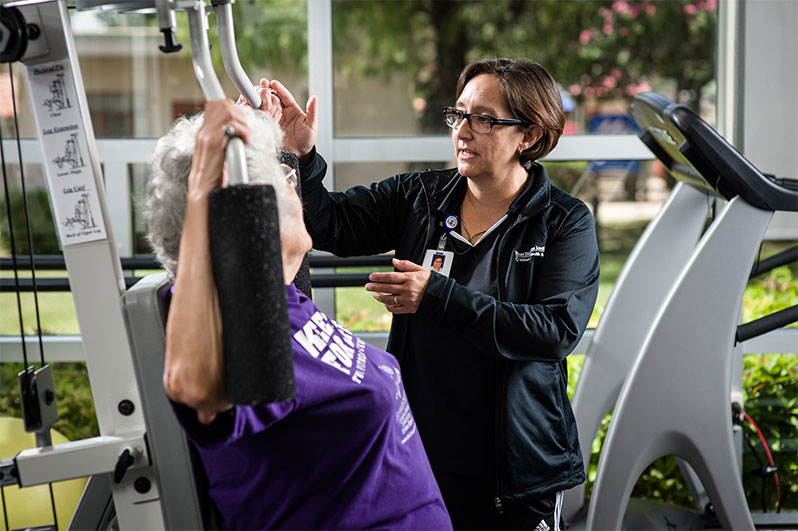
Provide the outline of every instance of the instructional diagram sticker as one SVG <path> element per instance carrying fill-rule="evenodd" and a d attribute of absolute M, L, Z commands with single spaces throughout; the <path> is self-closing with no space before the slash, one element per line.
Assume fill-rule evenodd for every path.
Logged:
<path fill-rule="evenodd" d="M 26 72 L 32 98 L 31 103 L 34 113 L 42 154 L 42 162 L 47 179 L 60 239 L 63 246 L 106 238 L 106 232 L 92 164 L 90 163 L 87 136 L 82 124 L 79 105 L 69 60 L 64 60 L 51 63 L 26 66 Z"/>

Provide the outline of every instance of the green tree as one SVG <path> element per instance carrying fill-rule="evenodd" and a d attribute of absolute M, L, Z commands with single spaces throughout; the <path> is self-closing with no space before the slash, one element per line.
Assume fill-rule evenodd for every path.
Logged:
<path fill-rule="evenodd" d="M 261 0 L 237 1 L 233 6 L 234 22 L 237 49 L 242 66 L 245 71 L 266 65 L 276 68 L 294 67 L 301 71 L 307 70 L 307 8 L 305 2 L 293 0 L 269 0 L 265 2 Z M 218 47 L 213 47 L 214 59 L 221 63 Z"/>
<path fill-rule="evenodd" d="M 334 67 L 338 76 L 390 76 L 396 72 L 410 73 L 414 81 L 416 95 L 427 103 L 420 123 L 424 133 L 441 133 L 440 108 L 452 103 L 457 75 L 470 60 L 485 56 L 527 57 L 544 65 L 574 98 L 628 98 L 642 90 L 670 85 L 683 103 L 696 108 L 703 88 L 714 78 L 714 66 L 717 0 L 337 0 L 333 1 Z M 233 7 L 238 52 L 244 70 L 294 68 L 301 72 L 307 69 L 307 2 L 291 0 L 239 0 Z M 215 40 L 215 24 L 211 24 L 212 55 L 221 68 L 221 60 Z M 185 22 L 179 23 L 178 42 L 189 43 Z M 150 15 L 149 24 L 158 23 Z M 186 45 L 182 53 L 191 53 Z"/>
<path fill-rule="evenodd" d="M 481 56 L 524 56 L 540 62 L 576 97 L 630 97 L 656 80 L 669 80 L 687 104 L 696 106 L 701 89 L 714 78 L 716 0 L 637 0 L 537 0 L 417 0 L 400 2 L 387 0 L 348 0 L 334 3 L 335 58 L 336 70 L 343 75 L 387 75 L 398 70 L 413 73 L 417 92 L 427 103 L 421 129 L 429 134 L 442 131 L 439 109 L 452 102 L 457 75 L 468 62 Z"/>

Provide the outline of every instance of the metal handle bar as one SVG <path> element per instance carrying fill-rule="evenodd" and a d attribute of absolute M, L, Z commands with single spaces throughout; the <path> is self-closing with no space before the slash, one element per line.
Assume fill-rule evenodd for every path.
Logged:
<path fill-rule="evenodd" d="M 216 16 L 220 50 L 226 72 L 240 92 L 253 108 L 258 109 L 261 105 L 261 99 L 242 67 L 238 57 L 233 28 L 232 1 L 212 1 L 212 9 Z"/>
<path fill-rule="evenodd" d="M 198 0 L 190 7 L 186 8 L 189 25 L 192 58 L 196 75 L 206 99 L 210 101 L 224 99 L 225 95 L 213 68 L 210 55 L 207 31 L 208 29 L 205 5 L 202 0 Z M 238 138 L 230 138 L 226 150 L 226 159 L 228 166 L 230 185 L 245 184 L 249 182 L 246 169 L 246 160 L 243 141 Z"/>

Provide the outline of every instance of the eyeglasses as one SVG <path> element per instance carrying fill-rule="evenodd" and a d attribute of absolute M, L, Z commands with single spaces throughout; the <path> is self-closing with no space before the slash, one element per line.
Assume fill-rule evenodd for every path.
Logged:
<path fill-rule="evenodd" d="M 495 118 L 487 115 L 475 113 L 466 113 L 453 107 L 444 107 L 443 112 L 445 121 L 448 126 L 453 129 L 459 126 L 464 119 L 467 119 L 469 126 L 474 133 L 486 134 L 490 133 L 495 125 L 529 125 L 529 122 L 513 119 Z"/>
<path fill-rule="evenodd" d="M 496 118 L 488 115 L 476 113 L 467 113 L 453 107 L 445 107 L 443 111 L 445 123 L 451 128 L 456 128 L 462 123 L 463 119 L 467 119 L 469 126 L 474 132 L 482 134 L 489 134 L 495 125 L 531 125 L 527 121 L 514 119 Z"/>
<path fill-rule="evenodd" d="M 287 164 L 281 163 L 280 167 L 287 183 L 290 187 L 296 189 L 298 184 L 297 174 L 296 170 Z"/>

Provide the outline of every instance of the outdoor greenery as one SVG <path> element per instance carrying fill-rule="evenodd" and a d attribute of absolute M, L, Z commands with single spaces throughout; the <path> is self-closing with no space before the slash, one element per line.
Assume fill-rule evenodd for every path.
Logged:
<path fill-rule="evenodd" d="M 53 428 L 71 440 L 78 440 L 100 435 L 85 363 L 73 362 L 71 363 L 56 363 L 52 364 L 59 418 Z M 23 363 L 0 363 L 0 411 L 3 416 L 22 417 L 19 393 L 18 373 L 23 369 Z M 29 360 L 29 364 L 39 368 L 38 357 Z M 1 459 L 13 456 L 0 456 Z"/>
<path fill-rule="evenodd" d="M 667 79 L 683 97 L 685 103 L 696 106 L 702 90 L 714 77 L 714 42 L 717 2 L 713 0 L 634 1 L 612 0 L 599 1 L 521 0 L 459 1 L 416 0 L 404 2 L 363 0 L 333 3 L 334 32 L 348 37 L 334 40 L 334 61 L 339 64 L 343 75 L 389 75 L 393 72 L 411 72 L 415 77 L 416 95 L 425 102 L 421 131 L 432 133 L 441 131 L 440 109 L 453 101 L 454 81 L 468 62 L 484 56 L 528 57 L 548 67 L 573 97 L 630 97 L 660 80 Z M 667 60 L 679 56 L 679 61 Z"/>
<path fill-rule="evenodd" d="M 452 103 L 456 78 L 467 63 L 479 57 L 527 57 L 547 67 L 571 97 L 578 102 L 595 98 L 628 99 L 643 90 L 661 90 L 666 87 L 683 103 L 697 109 L 703 91 L 713 88 L 717 0 L 404 0 L 338 0 L 333 3 L 333 59 L 337 76 L 357 80 L 367 76 L 388 79 L 397 72 L 413 79 L 413 96 L 421 103 L 420 128 L 423 133 L 438 134 L 444 131 L 439 109 Z M 245 71 L 295 69 L 301 73 L 307 70 L 307 3 L 293 0 L 256 1 L 235 3 L 233 9 L 238 55 Z M 221 58 L 213 30 L 210 35 L 214 60 L 221 68 Z M 188 42 L 188 28 L 179 24 L 177 41 Z M 155 16 L 150 16 L 149 23 L 156 24 Z"/>
<path fill-rule="evenodd" d="M 776 356 L 747 356 L 744 365 L 745 412 L 757 423 L 767 442 L 778 470 L 782 509 L 795 511 L 798 506 L 798 371 L 795 353 Z M 746 422 L 743 427 L 748 433 L 756 453 L 748 445 L 744 445 L 743 456 L 743 473 L 750 479 L 743 484 L 751 510 L 774 511 L 777 506 L 777 492 L 772 474 L 762 478 L 759 472 L 763 465 L 768 466 L 766 454 L 750 424 Z"/>
<path fill-rule="evenodd" d="M 29 215 L 32 244 L 36 254 L 56 254 L 60 253 L 52 217 L 47 190 L 43 188 L 27 191 L 27 210 Z M 14 242 L 16 253 L 22 255 L 27 255 L 29 251 L 26 216 L 25 201 L 20 190 L 9 189 L 9 195 L 11 217 L 14 233 Z M 7 213 L 5 194 L 0 197 L 0 240 L 10 253 L 9 223 Z"/>

